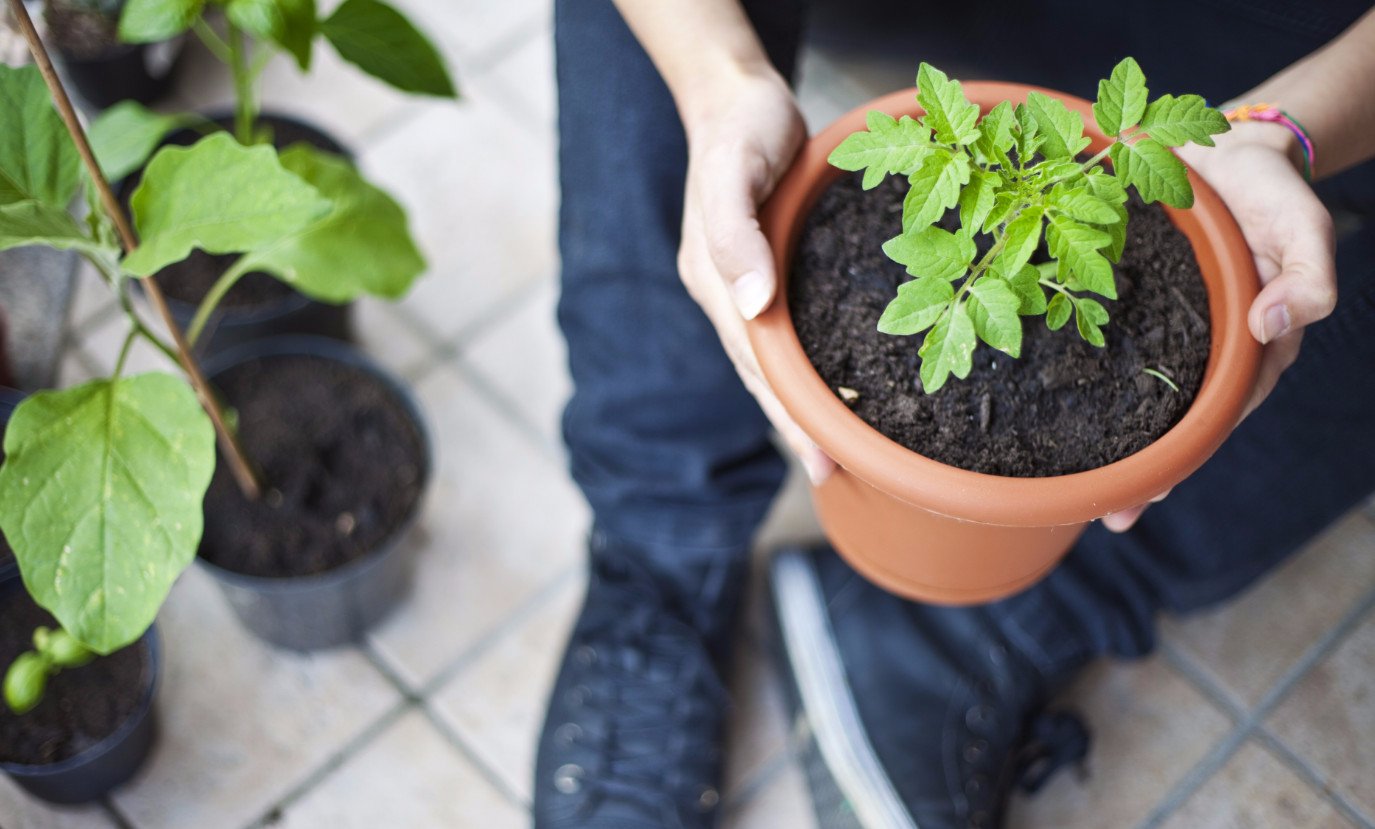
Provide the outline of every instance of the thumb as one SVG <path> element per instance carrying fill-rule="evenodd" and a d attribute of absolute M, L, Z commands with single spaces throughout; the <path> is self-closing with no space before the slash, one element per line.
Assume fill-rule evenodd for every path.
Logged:
<path fill-rule="evenodd" d="M 1248 317 L 1249 328 L 1260 343 L 1269 343 L 1292 331 L 1297 331 L 1328 316 L 1335 307 L 1337 296 L 1334 257 L 1334 243 L 1331 219 L 1324 209 L 1319 208 L 1312 216 L 1297 216 L 1289 238 L 1276 257 L 1279 271 L 1264 287 L 1253 304 Z"/>
<path fill-rule="evenodd" d="M 777 284 L 773 253 L 759 225 L 751 175 L 740 165 L 735 169 L 709 176 L 706 180 L 713 183 L 701 195 L 702 222 L 709 254 L 715 268 L 728 287 L 740 314 L 747 320 L 753 319 L 770 306 L 776 294 Z"/>

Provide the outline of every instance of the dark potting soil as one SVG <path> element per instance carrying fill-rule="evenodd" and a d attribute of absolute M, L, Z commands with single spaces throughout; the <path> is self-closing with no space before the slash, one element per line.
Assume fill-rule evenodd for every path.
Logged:
<path fill-rule="evenodd" d="M 920 389 L 918 350 L 922 338 L 879 334 L 875 325 L 899 284 L 912 278 L 880 250 L 883 242 L 899 233 L 905 182 L 892 178 L 873 191 L 862 191 L 858 175 L 841 177 L 822 195 L 804 227 L 790 277 L 788 302 L 805 352 L 833 392 L 844 387 L 859 394 L 849 405 L 863 420 L 893 440 L 925 456 L 961 468 L 1002 476 L 1038 477 L 1068 474 L 1110 464 L 1146 447 L 1176 424 L 1195 399 L 1211 349 L 1208 298 L 1191 246 L 1158 205 L 1146 205 L 1135 198 L 1129 203 L 1128 237 L 1121 262 L 1114 267 L 1120 299 L 1103 302 L 1112 319 L 1104 328 L 1106 348 L 1095 348 L 1078 337 L 1073 321 L 1056 333 L 1047 329 L 1043 317 L 1024 317 L 1022 354 L 1018 360 L 980 344 L 968 379 L 950 378 L 940 391 L 929 396 Z M 1144 369 L 1160 370 L 1180 387 L 1178 393 Z M 1032 262 L 1046 261 L 1044 245 Z"/>
<path fill-rule="evenodd" d="M 294 356 L 252 360 L 217 376 L 213 381 L 238 416 L 239 430 L 247 455 L 259 466 L 266 489 L 264 497 L 253 503 L 243 499 L 226 463 L 219 462 L 206 498 L 205 528 L 199 554 L 216 565 L 238 573 L 268 577 L 304 576 L 329 571 L 371 552 L 392 537 L 417 508 L 427 462 L 421 436 L 409 413 L 388 386 L 363 370 L 318 357 Z"/>
<path fill-rule="evenodd" d="M 109 17 L 99 11 L 65 2 L 49 0 L 44 6 L 44 18 L 51 41 L 66 57 L 81 60 L 94 60 L 108 57 L 112 54 L 130 50 L 134 47 L 120 43 L 117 34 L 117 17 Z"/>
<path fill-rule="evenodd" d="M 50 680 L 43 701 L 31 711 L 19 717 L 0 704 L 0 762 L 39 765 L 61 762 L 93 746 L 119 729 L 140 706 L 149 681 L 150 659 L 146 646 L 139 643 L 75 669 L 65 670 Z M 21 589 L 0 590 L 0 666 L 7 668 L 19 654 L 32 649 L 32 633 L 37 626 L 57 627 L 51 616 L 35 605 Z"/>
<path fill-rule="evenodd" d="M 163 269 L 155 277 L 167 297 L 189 305 L 198 305 L 222 274 L 239 258 L 240 254 L 211 254 L 195 249 L 187 258 Z M 226 294 L 219 308 L 247 312 L 274 307 L 297 293 L 292 288 L 268 274 L 255 272 L 246 275 Z M 272 129 L 273 143 L 279 150 L 301 141 L 326 151 L 343 154 L 342 148 L 327 136 L 305 125 L 264 115 L 260 120 Z M 191 145 L 203 137 L 203 133 L 188 128 L 171 133 L 163 144 Z M 141 172 L 132 174 L 121 189 L 126 203 L 141 179 Z M 233 128 L 231 119 L 215 119 L 222 128 Z"/>

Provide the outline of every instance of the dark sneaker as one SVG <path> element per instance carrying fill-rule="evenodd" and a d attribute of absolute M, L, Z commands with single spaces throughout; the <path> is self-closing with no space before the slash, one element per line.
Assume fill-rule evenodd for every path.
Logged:
<path fill-rule="evenodd" d="M 806 735 L 803 756 L 820 825 L 830 829 L 992 829 L 1000 826 L 1013 785 L 1036 788 L 1059 767 L 1085 758 L 1089 734 L 1073 714 L 1041 712 L 1044 701 L 1066 676 L 1046 677 L 1008 645 L 987 609 L 933 607 L 904 601 L 866 582 L 828 548 L 781 550 L 770 567 L 770 588 L 780 652 L 788 673 L 799 733 Z"/>
<path fill-rule="evenodd" d="M 650 569 L 642 558 L 594 546 L 588 596 L 573 632 L 552 696 L 539 744 L 534 795 L 535 829 L 706 829 L 717 825 L 723 740 L 728 699 L 718 666 L 725 664 L 732 625 L 745 575 L 743 563 L 731 562 L 667 573 Z"/>

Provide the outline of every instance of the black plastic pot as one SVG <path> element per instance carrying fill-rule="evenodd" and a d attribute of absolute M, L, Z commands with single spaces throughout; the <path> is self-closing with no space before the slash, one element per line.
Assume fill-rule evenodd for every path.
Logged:
<path fill-rule="evenodd" d="M 270 307 L 250 309 L 223 308 L 212 318 L 197 345 L 196 352 L 202 356 L 211 356 L 243 344 L 272 337 L 298 335 L 324 337 L 347 342 L 352 342 L 352 304 L 335 305 L 319 302 L 294 291 L 279 303 Z M 290 132 L 297 138 L 325 151 L 351 159 L 353 155 L 334 139 L 317 128 L 291 116 L 265 113 L 260 116 L 260 121 Z M 169 309 L 181 328 L 185 331 L 195 315 L 197 305 L 166 296 Z M 167 136 L 162 145 L 191 145 L 204 136 L 202 132 L 189 128 L 175 131 Z M 141 179 L 141 174 L 135 172 L 120 184 L 120 195 L 125 204 Z M 225 128 L 232 128 L 232 114 L 212 113 L 206 118 Z"/>
<path fill-rule="evenodd" d="M 180 59 L 184 43 L 180 38 L 172 41 L 151 44 L 123 45 L 113 48 L 107 54 L 93 58 L 79 58 L 57 50 L 57 56 L 66 76 L 86 103 L 91 107 L 102 110 L 124 100 L 134 100 L 145 105 L 157 102 L 169 93 L 174 82 L 176 65 Z"/>
<path fill-rule="evenodd" d="M 5 428 L 14 409 L 26 397 L 23 393 L 8 388 L 0 387 L 0 446 L 2 448 Z M 0 590 L 4 589 L 5 584 L 9 579 L 18 576 L 18 565 L 16 559 L 4 547 L 0 545 Z M 0 461 L 4 456 L 3 449 L 0 448 Z M 3 535 L 0 533 L 0 544 L 3 544 Z"/>
<path fill-rule="evenodd" d="M 149 754 L 156 735 L 156 718 L 153 704 L 161 668 L 159 639 L 154 626 L 133 647 L 146 646 L 149 656 L 148 681 L 138 706 L 130 717 L 111 735 L 67 760 L 47 765 L 0 763 L 0 769 L 20 786 L 36 797 L 58 804 L 78 804 L 96 800 L 137 773 Z M 20 580 L 12 576 L 6 580 L 0 580 L 0 595 L 8 590 L 23 589 Z"/>
<path fill-rule="evenodd" d="M 422 442 L 421 497 L 410 517 L 373 551 L 329 572 L 302 577 L 276 578 L 247 575 L 222 568 L 201 557 L 197 561 L 210 572 L 243 624 L 258 637 L 276 646 L 301 651 L 325 649 L 357 641 L 364 633 L 388 616 L 409 593 L 417 550 L 404 542 L 418 519 L 433 466 L 433 448 L 423 418 L 410 390 L 399 380 L 352 347 L 334 340 L 310 337 L 281 337 L 247 344 L 222 353 L 205 365 L 206 375 L 212 384 L 217 376 L 242 363 L 277 356 L 315 356 L 358 368 L 378 379 L 392 391 L 405 411 L 410 415 Z"/>

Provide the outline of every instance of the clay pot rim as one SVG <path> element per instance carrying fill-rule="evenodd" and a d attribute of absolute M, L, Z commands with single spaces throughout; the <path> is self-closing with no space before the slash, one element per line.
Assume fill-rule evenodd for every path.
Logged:
<path fill-rule="evenodd" d="M 799 426 L 837 463 L 869 484 L 905 502 L 952 518 L 1006 526 L 1051 526 L 1081 523 L 1152 500 L 1190 475 L 1218 448 L 1241 418 L 1257 377 L 1261 348 L 1247 329 L 1247 313 L 1260 285 L 1252 256 L 1232 215 L 1216 193 L 1190 168 L 1195 204 L 1191 210 L 1165 209 L 1170 220 L 1188 236 L 1203 275 L 1209 296 L 1212 342 L 1204 380 L 1194 403 L 1179 422 L 1154 443 L 1119 461 L 1083 472 L 1040 478 L 1003 477 L 953 467 L 909 450 L 870 427 L 833 394 L 807 358 L 795 331 L 785 297 L 791 257 L 807 215 L 826 186 L 845 173 L 827 164 L 827 155 L 849 134 L 864 127 L 866 113 L 875 109 L 897 116 L 922 114 L 911 88 L 875 99 L 845 114 L 807 142 L 761 212 L 760 223 L 773 249 L 779 280 L 779 299 L 746 327 L 766 379 Z M 1031 85 L 969 81 L 963 85 L 968 98 L 986 111 L 1001 101 L 1022 102 L 1033 89 L 1058 98 L 1083 116 L 1091 152 L 1101 150 L 1108 141 L 1093 121 L 1089 101 Z"/>

